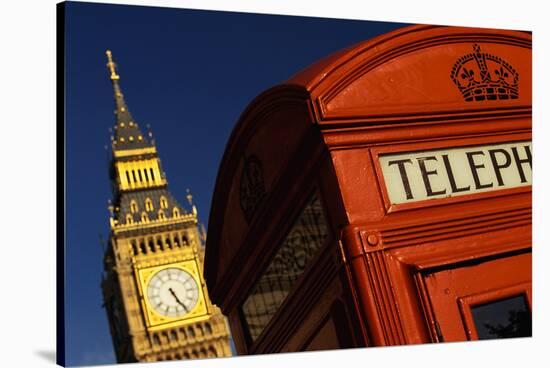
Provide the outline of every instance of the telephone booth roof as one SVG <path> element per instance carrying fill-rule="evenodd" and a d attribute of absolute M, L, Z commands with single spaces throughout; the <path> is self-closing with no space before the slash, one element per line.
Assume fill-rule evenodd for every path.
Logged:
<path fill-rule="evenodd" d="M 479 119 L 513 115 L 526 116 L 531 114 L 531 36 L 530 32 L 472 28 L 418 25 L 405 27 L 360 43 L 332 54 L 293 76 L 286 82 L 264 92 L 254 99 L 242 114 L 230 137 L 219 169 L 210 213 L 206 252 L 205 276 L 211 288 L 223 276 L 237 254 L 249 225 L 238 206 L 239 186 L 243 159 L 258 147 L 276 147 L 282 152 L 269 156 L 284 162 L 292 154 L 282 146 L 288 145 L 294 149 L 300 146 L 299 139 L 301 132 L 316 124 L 324 142 L 328 148 L 356 144 L 353 139 L 332 133 L 347 131 L 369 131 L 372 127 L 412 124 L 450 119 Z M 267 128 L 263 127 L 270 118 L 279 121 Z M 271 175 L 267 166 L 265 176 L 267 186 Z M 282 167 L 273 163 L 272 170 Z M 214 286 L 213 297 L 219 294 Z M 290 111 L 294 119 L 286 118 Z"/>

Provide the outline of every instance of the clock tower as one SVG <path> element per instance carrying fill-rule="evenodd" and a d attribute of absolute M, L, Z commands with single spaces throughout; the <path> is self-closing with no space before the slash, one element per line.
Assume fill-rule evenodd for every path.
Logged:
<path fill-rule="evenodd" d="M 112 158 L 110 166 L 113 199 L 110 203 L 110 237 L 104 257 L 104 274 L 102 282 L 102 290 L 117 362 L 156 361 L 230 356 L 229 332 L 226 320 L 218 308 L 210 302 L 203 276 L 205 232 L 198 229 L 197 210 L 188 191 L 187 198 L 191 210 L 187 211 L 180 205 L 168 190 L 167 183 L 154 141 L 149 137 L 145 136 L 129 111 L 120 88 L 119 77 L 110 51 L 107 50 L 108 66 L 113 87 L 116 107 L 114 133 L 112 137 Z"/>

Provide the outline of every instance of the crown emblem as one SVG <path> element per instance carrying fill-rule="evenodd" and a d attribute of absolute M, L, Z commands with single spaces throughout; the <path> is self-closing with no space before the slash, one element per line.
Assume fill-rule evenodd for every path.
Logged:
<path fill-rule="evenodd" d="M 451 78 L 457 86 L 462 94 L 465 101 L 476 101 L 517 99 L 519 95 L 519 75 L 515 69 L 508 63 L 501 58 L 487 53 L 482 53 L 479 45 L 475 44 L 473 46 L 474 52 L 465 55 L 458 59 L 453 66 L 451 73 Z"/>

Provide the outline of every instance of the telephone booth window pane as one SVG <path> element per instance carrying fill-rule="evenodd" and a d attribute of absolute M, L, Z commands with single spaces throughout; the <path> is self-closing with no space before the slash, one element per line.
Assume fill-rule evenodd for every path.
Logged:
<path fill-rule="evenodd" d="M 530 337 L 532 334 L 532 327 L 531 314 L 529 308 L 523 295 L 512 297 L 481 305 L 472 308 L 472 313 L 478 334 L 480 340 L 485 339 L 491 339 L 521 337 Z"/>
<path fill-rule="evenodd" d="M 251 339 L 255 340 L 261 333 L 289 294 L 295 282 L 303 273 L 308 263 L 318 252 L 323 245 L 328 235 L 328 229 L 320 200 L 315 195 L 303 210 L 287 235 L 285 239 L 266 269 L 253 288 L 251 293 L 242 306 L 242 310 Z"/>

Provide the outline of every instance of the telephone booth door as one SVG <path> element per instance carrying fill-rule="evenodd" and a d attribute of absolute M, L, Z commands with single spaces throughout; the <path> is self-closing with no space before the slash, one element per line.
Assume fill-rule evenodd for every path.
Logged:
<path fill-rule="evenodd" d="M 423 278 L 433 310 L 438 331 L 439 339 L 445 342 L 531 336 L 531 252 L 518 254 L 468 263 L 425 273 Z"/>

